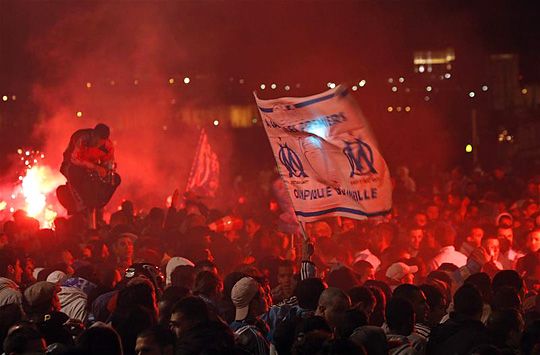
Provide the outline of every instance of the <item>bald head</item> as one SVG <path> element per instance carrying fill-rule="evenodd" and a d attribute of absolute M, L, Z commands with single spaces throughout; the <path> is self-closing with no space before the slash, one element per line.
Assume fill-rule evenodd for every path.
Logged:
<path fill-rule="evenodd" d="M 349 296 L 345 292 L 338 288 L 331 287 L 324 290 L 321 294 L 319 300 L 317 309 L 316 314 L 321 316 L 325 318 L 329 325 L 333 328 L 337 325 L 343 315 L 351 306 L 351 302 Z"/>
<path fill-rule="evenodd" d="M 311 237 L 316 238 L 314 239 L 325 238 L 330 238 L 332 235 L 332 230 L 329 224 L 323 221 L 318 221 L 314 223 L 313 224 L 311 230 Z"/>

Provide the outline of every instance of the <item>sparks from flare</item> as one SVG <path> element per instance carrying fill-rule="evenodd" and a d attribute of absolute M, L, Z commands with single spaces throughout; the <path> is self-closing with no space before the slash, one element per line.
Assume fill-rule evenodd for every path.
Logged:
<path fill-rule="evenodd" d="M 17 152 L 22 159 L 23 164 L 27 162 L 19 176 L 18 182 L 13 190 L 11 190 L 11 202 L 0 209 L 12 212 L 18 209 L 24 210 L 29 217 L 35 218 L 39 221 L 41 228 L 52 228 L 54 220 L 58 215 L 57 211 L 63 210 L 56 200 L 55 193 L 56 187 L 64 183 L 65 179 L 62 175 L 40 161 L 45 158 L 45 154 L 39 151 L 18 149 Z"/>
<path fill-rule="evenodd" d="M 43 226 L 50 227 L 57 215 L 57 214 L 51 205 L 47 205 L 47 196 L 51 193 L 53 193 L 58 185 L 62 183 L 62 177 L 57 173 L 53 171 L 47 166 L 34 166 L 26 171 L 26 175 L 22 178 L 22 190 L 25 200 L 25 209 L 29 217 L 37 218 Z"/>

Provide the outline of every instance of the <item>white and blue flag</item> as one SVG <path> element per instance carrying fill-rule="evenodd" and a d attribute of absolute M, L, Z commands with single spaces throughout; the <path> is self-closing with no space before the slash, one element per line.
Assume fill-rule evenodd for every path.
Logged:
<path fill-rule="evenodd" d="M 346 88 L 340 85 L 333 89 L 317 95 L 301 98 L 281 98 L 269 100 L 262 100 L 256 97 L 256 102 L 277 163 L 278 169 L 291 198 L 296 216 L 300 221 L 311 222 L 325 217 L 340 216 L 358 219 L 381 216 L 390 213 L 392 205 L 392 187 L 388 167 L 380 152 L 375 139 L 359 107 Z"/>

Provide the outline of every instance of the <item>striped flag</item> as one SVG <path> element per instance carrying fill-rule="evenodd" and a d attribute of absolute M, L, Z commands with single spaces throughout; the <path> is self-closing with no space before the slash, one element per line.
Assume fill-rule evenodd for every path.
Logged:
<path fill-rule="evenodd" d="M 201 197 L 215 197 L 217 191 L 219 187 L 220 164 L 217 156 L 208 141 L 208 136 L 203 128 L 201 132 L 195 157 L 191 169 L 186 188 L 186 192 Z"/>

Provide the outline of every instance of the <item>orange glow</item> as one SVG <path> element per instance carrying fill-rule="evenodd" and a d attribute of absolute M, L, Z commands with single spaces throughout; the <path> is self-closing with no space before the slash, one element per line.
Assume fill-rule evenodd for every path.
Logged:
<path fill-rule="evenodd" d="M 63 183 L 64 179 L 59 173 L 55 172 L 50 168 L 46 166 L 35 166 L 26 171 L 26 175 L 22 179 L 22 190 L 25 200 L 25 210 L 29 216 L 38 219 L 43 227 L 51 227 L 53 222 L 57 215 L 52 206 L 47 204 L 47 195 L 53 193 L 58 185 Z"/>
<path fill-rule="evenodd" d="M 451 62 L 455 60 L 456 56 L 453 48 L 446 48 L 448 49 L 437 51 L 418 51 L 414 53 L 414 65 L 437 64 L 446 64 Z"/>

